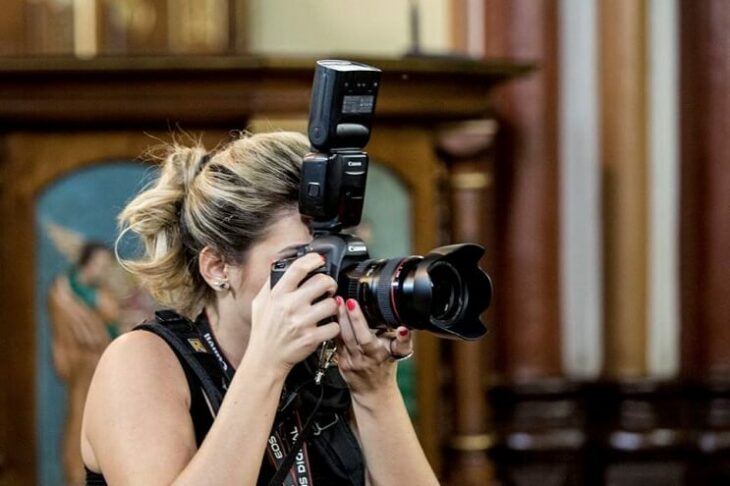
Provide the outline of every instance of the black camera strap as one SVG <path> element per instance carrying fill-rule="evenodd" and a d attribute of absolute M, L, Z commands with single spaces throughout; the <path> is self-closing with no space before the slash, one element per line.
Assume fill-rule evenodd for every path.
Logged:
<path fill-rule="evenodd" d="M 220 375 L 219 367 L 200 339 L 197 331 L 192 322 L 171 311 L 164 310 L 155 312 L 155 322 L 138 325 L 135 329 L 144 330 L 157 334 L 170 346 L 178 357 L 196 377 L 201 387 L 208 404 L 213 419 L 221 405 L 225 391 L 225 379 L 221 378 L 221 384 L 217 386 L 212 377 Z"/>
<path fill-rule="evenodd" d="M 349 399 L 343 384 L 332 383 L 330 379 L 319 385 L 314 385 L 312 364 L 300 364 L 290 375 L 281 398 L 274 424 L 266 446 L 266 459 L 276 471 L 268 485 L 300 486 L 313 484 L 308 439 L 313 436 L 316 441 L 312 446 L 331 466 L 336 468 L 347 477 L 361 478 L 363 473 L 361 461 L 350 462 L 361 455 L 352 433 L 340 414 L 349 408 Z M 184 366 L 195 376 L 207 403 L 213 420 L 216 415 L 236 370 L 224 357 L 204 313 L 194 323 L 171 311 L 157 311 L 155 322 L 148 322 L 135 328 L 155 333 L 168 343 Z M 332 377 L 340 374 L 330 369 Z M 359 480 L 352 484 L 364 484 Z"/>
<path fill-rule="evenodd" d="M 272 434 L 269 440 L 268 451 L 271 455 L 273 445 L 272 441 L 275 437 L 279 440 L 285 440 L 287 431 L 291 440 L 287 445 L 288 453 L 284 454 L 274 455 L 277 468 L 276 472 L 267 485 L 276 486 L 282 484 L 294 486 L 309 485 L 313 484 L 310 471 L 306 440 L 310 434 L 315 417 L 322 400 L 323 388 L 320 384 L 320 398 L 303 426 L 298 413 L 290 414 L 295 420 L 290 420 L 280 424 L 278 428 L 283 434 Z M 281 431 L 283 425 L 285 430 Z"/>
<path fill-rule="evenodd" d="M 203 311 L 195 322 L 199 333 L 203 338 L 203 344 L 207 349 L 216 359 L 225 379 L 224 383 L 226 391 L 235 374 L 235 369 L 220 350 L 207 318 L 205 311 Z"/>

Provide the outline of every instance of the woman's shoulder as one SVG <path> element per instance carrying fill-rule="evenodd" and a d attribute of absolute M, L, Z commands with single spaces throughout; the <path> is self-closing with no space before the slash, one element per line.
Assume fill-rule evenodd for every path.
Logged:
<path fill-rule="evenodd" d="M 190 395 L 186 377 L 183 369 L 175 354 L 165 341 L 155 334 L 142 330 L 134 330 L 120 336 L 111 342 L 102 355 L 97 366 L 89 391 L 88 406 L 103 404 L 101 408 L 133 405 L 129 402 L 146 401 L 161 401 L 187 409 L 190 402 Z"/>
<path fill-rule="evenodd" d="M 99 362 L 90 386 L 85 409 L 82 429 L 82 453 L 85 464 L 93 470 L 98 470 L 99 464 L 114 458 L 120 464 L 131 464 L 141 460 L 140 451 L 175 444 L 175 450 L 180 449 L 183 456 L 188 457 L 196 447 L 194 431 L 189 413 L 190 393 L 185 374 L 174 353 L 163 340 L 154 334 L 143 330 L 135 330 L 124 334 L 113 341 L 104 352 Z"/>

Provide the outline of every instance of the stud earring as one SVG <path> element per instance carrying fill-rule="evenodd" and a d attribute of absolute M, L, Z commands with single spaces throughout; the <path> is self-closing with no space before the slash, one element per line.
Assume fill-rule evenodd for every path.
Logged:
<path fill-rule="evenodd" d="M 224 279 L 218 279 L 215 283 L 215 285 L 220 291 L 227 290 L 231 287 L 228 281 Z"/>

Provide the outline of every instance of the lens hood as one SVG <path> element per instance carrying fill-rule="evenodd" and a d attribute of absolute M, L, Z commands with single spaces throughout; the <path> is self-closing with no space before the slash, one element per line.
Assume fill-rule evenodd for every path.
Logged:
<path fill-rule="evenodd" d="M 479 261 L 485 251 L 483 247 L 475 244 L 453 244 L 434 249 L 416 265 L 413 288 L 413 301 L 411 308 L 422 315 L 416 320 L 419 328 L 445 337 L 474 340 L 483 336 L 488 331 L 480 319 L 480 315 L 490 304 L 493 290 L 490 278 L 479 266 Z"/>

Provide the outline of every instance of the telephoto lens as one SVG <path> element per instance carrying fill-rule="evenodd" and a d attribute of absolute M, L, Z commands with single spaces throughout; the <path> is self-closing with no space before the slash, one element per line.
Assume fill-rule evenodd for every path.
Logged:
<path fill-rule="evenodd" d="M 477 265 L 485 250 L 480 246 L 473 244 L 456 244 L 437 248 L 424 257 L 414 256 L 387 259 L 367 260 L 343 267 L 338 279 L 340 289 L 346 289 L 347 297 L 357 299 L 372 328 L 393 328 L 402 324 L 414 329 L 429 331 L 444 337 L 472 340 L 477 339 L 487 332 L 479 316 L 489 305 L 492 295 L 492 285 L 490 277 Z"/>

